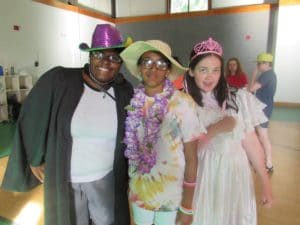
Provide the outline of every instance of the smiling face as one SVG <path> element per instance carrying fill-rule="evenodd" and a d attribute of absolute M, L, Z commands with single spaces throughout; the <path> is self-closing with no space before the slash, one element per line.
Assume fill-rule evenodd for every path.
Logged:
<path fill-rule="evenodd" d="M 90 57 L 90 66 L 91 72 L 99 82 L 106 82 L 112 80 L 117 73 L 119 72 L 122 62 L 122 61 L 119 56 L 118 52 L 112 49 L 108 49 L 106 50 L 91 52 Z"/>
<path fill-rule="evenodd" d="M 194 77 L 197 86 L 204 92 L 210 92 L 214 90 L 214 89 L 217 85 L 221 76 L 221 61 L 217 56 L 213 55 L 208 55 L 208 56 L 199 61 L 194 68 L 189 71 L 191 76 Z"/>
<path fill-rule="evenodd" d="M 159 53 L 149 51 L 144 53 L 141 57 L 139 61 L 139 67 L 144 86 L 145 86 L 146 92 L 156 94 L 154 93 L 159 93 L 163 91 L 165 80 L 170 70 L 170 67 L 168 62 Z"/>

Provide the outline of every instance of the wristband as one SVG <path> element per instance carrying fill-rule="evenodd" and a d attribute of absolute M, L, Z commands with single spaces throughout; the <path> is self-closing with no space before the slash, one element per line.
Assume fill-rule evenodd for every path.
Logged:
<path fill-rule="evenodd" d="M 195 188 L 196 184 L 196 182 L 192 182 L 194 183 L 184 181 L 183 184 L 184 187 L 193 188 Z"/>
<path fill-rule="evenodd" d="M 199 141 L 201 141 L 205 143 L 205 144 L 209 141 L 209 137 L 208 139 L 207 134 L 201 134 L 199 138 Z"/>
<path fill-rule="evenodd" d="M 183 213 L 184 214 L 189 215 L 193 215 L 193 210 L 191 209 L 186 208 L 182 206 L 179 206 L 179 211 Z"/>

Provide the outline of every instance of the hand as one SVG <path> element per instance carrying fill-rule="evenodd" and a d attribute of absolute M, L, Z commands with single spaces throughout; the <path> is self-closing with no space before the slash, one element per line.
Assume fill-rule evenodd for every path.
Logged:
<path fill-rule="evenodd" d="M 252 93 L 256 91 L 254 90 L 253 87 L 255 83 L 258 72 L 258 68 L 256 67 L 253 71 L 250 84 L 248 87 L 248 91 Z"/>
<path fill-rule="evenodd" d="M 224 129 L 224 132 L 229 132 L 233 131 L 234 127 L 235 128 L 237 123 L 236 120 L 233 116 L 225 116 L 222 120 L 223 125 Z"/>
<path fill-rule="evenodd" d="M 273 203 L 273 199 L 272 192 L 270 188 L 264 188 L 262 191 L 261 202 L 262 206 L 266 208 L 271 208 L 271 207 Z"/>
<path fill-rule="evenodd" d="M 252 76 L 253 78 L 255 76 L 256 77 L 258 73 L 258 68 L 256 66 L 253 71 Z"/>
<path fill-rule="evenodd" d="M 236 124 L 236 120 L 234 117 L 230 116 L 225 116 L 224 118 L 216 123 L 210 125 L 206 128 L 207 130 L 207 137 L 209 140 L 216 136 L 217 135 L 223 133 L 230 132 L 235 128 Z"/>
<path fill-rule="evenodd" d="M 35 177 L 42 183 L 44 182 L 44 176 L 45 164 L 43 164 L 41 165 L 36 167 L 30 166 L 30 168 Z"/>
<path fill-rule="evenodd" d="M 183 213 L 179 211 L 178 210 L 176 221 L 176 223 L 174 224 L 179 225 L 191 225 L 193 221 L 193 215 L 188 215 Z"/>

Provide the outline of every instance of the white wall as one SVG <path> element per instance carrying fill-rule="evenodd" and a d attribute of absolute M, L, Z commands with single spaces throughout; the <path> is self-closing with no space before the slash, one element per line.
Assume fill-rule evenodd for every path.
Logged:
<path fill-rule="evenodd" d="M 80 14 L 60 9 L 28 0 L 1 0 L 0 15 L 0 64 L 5 68 L 15 67 L 15 72 L 25 71 L 38 77 L 51 68 L 58 65 L 69 67 L 81 67 L 88 59 L 88 54 L 80 51 L 77 46 L 82 42 L 86 42 L 90 45 L 92 33 L 97 23 L 106 23 L 104 21 L 81 15 Z M 19 31 L 13 30 L 14 25 L 21 26 Z M 35 68 L 34 61 L 39 61 L 39 66 Z"/>
<path fill-rule="evenodd" d="M 286 102 L 300 103 L 300 55 L 300 32 L 298 28 L 298 24 L 300 20 L 300 5 L 295 5 L 291 6 L 281 6 L 279 10 L 278 20 L 278 24 L 275 59 L 275 72 L 276 72 L 278 81 L 276 94 L 275 97 L 275 101 Z"/>
<path fill-rule="evenodd" d="M 88 61 L 88 54 L 84 52 L 80 52 L 78 48 L 79 43 L 84 42 L 90 43 L 92 33 L 96 24 L 106 22 L 97 19 L 53 7 L 28 0 L 0 0 L 1 4 L 0 9 L 0 63 L 4 68 L 8 68 L 13 65 L 16 72 L 25 71 L 38 77 L 52 67 L 59 65 L 71 67 L 79 67 Z M 290 6 L 281 6 L 279 10 L 278 19 L 278 28 L 276 37 L 275 58 L 275 62 L 274 67 L 278 77 L 278 83 L 275 101 L 280 102 L 285 102 L 300 103 L 300 65 L 299 60 L 300 44 L 300 33 L 297 28 L 300 20 L 300 5 L 294 5 Z M 130 12 L 142 13 L 153 10 L 157 13 L 165 8 L 164 3 L 159 4 L 155 4 L 151 0 L 151 7 L 145 3 L 149 0 L 119 0 L 116 7 L 124 13 L 130 9 Z M 20 26 L 20 31 L 14 31 L 13 29 L 14 24 Z M 39 60 L 39 66 L 34 68 L 34 61 Z M 179 27 L 174 37 L 180 32 L 181 32 Z M 159 0 L 155 0 L 155 2 L 163 2 Z M 133 7 L 130 3 L 136 3 Z M 182 32 L 186 32 L 184 26 Z M 125 34 L 128 31 L 123 30 Z"/>

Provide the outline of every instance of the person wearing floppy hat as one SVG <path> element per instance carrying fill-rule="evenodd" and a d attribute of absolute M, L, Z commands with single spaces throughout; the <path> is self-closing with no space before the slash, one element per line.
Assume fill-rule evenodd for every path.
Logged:
<path fill-rule="evenodd" d="M 133 220 L 136 225 L 159 225 L 192 224 L 192 211 L 193 187 L 195 183 L 197 164 L 197 139 L 202 131 L 199 124 L 195 109 L 195 104 L 190 96 L 175 89 L 171 81 L 185 72 L 186 68 L 182 67 L 171 55 L 171 50 L 168 44 L 159 40 L 149 40 L 147 41 L 137 41 L 124 50 L 121 54 L 123 61 L 132 75 L 140 79 L 141 83 L 135 88 L 133 97 L 127 109 L 128 115 L 125 124 L 125 137 L 124 141 L 127 146 L 124 154 L 129 160 L 129 175 L 130 179 L 129 186 L 129 198 L 133 211 Z"/>
<path fill-rule="evenodd" d="M 185 77 L 185 89 L 193 98 L 197 105 L 197 112 L 206 129 L 206 134 L 199 139 L 198 148 L 199 165 L 197 176 L 197 183 L 194 196 L 194 220 L 193 225 L 219 225 L 223 224 L 238 225 L 257 225 L 256 210 L 256 201 L 252 175 L 249 160 L 258 175 L 261 186 L 261 201 L 266 208 L 272 206 L 272 191 L 269 177 L 264 167 L 262 149 L 254 129 L 256 125 L 267 120 L 262 110 L 265 105 L 260 102 L 251 94 L 244 89 L 230 88 L 227 83 L 224 73 L 223 48 L 220 43 L 216 41 L 211 37 L 196 44 L 191 50 L 189 68 L 189 72 Z"/>
<path fill-rule="evenodd" d="M 2 186 L 5 190 L 26 191 L 44 182 L 45 198 L 45 225 L 112 225 L 130 225 L 130 217 L 127 190 L 128 192 L 127 160 L 123 154 L 125 146 L 122 142 L 124 135 L 125 120 L 126 112 L 124 107 L 128 105 L 133 93 L 133 89 L 131 85 L 119 72 L 122 62 L 119 54 L 130 42 L 124 40 L 120 32 L 110 24 L 98 24 L 94 30 L 91 47 L 86 44 L 81 44 L 80 49 L 90 54 L 90 63 L 81 68 L 73 68 L 55 67 L 41 76 L 24 103 L 17 125 L 13 149 L 8 164 Z"/>
<path fill-rule="evenodd" d="M 270 121 L 273 109 L 274 96 L 276 91 L 277 81 L 276 74 L 272 68 L 273 60 L 273 55 L 269 53 L 262 52 L 257 57 L 257 66 L 253 73 L 252 78 L 251 86 L 250 87 L 250 91 L 254 93 L 258 99 L 268 106 L 264 109 L 265 116 L 266 115 Z M 268 122 L 266 122 L 257 127 L 257 132 L 260 140 L 263 146 L 265 154 L 265 160 L 266 168 L 269 173 L 273 172 L 272 153 L 272 148 L 270 140 L 268 133 Z M 258 74 L 260 76 L 257 78 Z"/>

